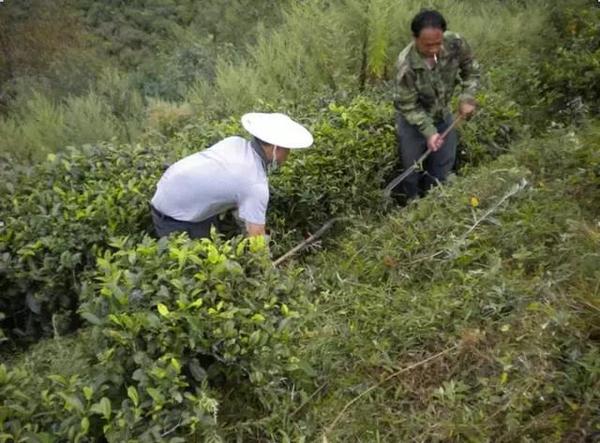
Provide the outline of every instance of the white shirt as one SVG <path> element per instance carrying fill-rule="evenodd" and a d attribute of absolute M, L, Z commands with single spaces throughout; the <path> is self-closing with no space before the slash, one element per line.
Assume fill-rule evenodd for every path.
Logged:
<path fill-rule="evenodd" d="M 240 137 L 234 136 L 225 139 L 205 150 L 186 157 L 170 166 L 161 178 L 151 202 L 155 209 L 176 220 L 194 222 L 202 221 L 229 209 L 238 208 L 240 219 L 255 224 L 265 224 L 269 193 L 267 177 L 262 160 L 252 147 L 250 142 Z"/>

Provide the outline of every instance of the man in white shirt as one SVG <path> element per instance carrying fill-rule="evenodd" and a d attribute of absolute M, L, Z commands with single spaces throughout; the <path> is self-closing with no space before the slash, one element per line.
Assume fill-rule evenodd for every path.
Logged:
<path fill-rule="evenodd" d="M 254 138 L 249 140 L 236 136 L 226 138 L 205 150 L 191 155 L 171 165 L 158 182 L 156 191 L 151 201 L 151 210 L 155 230 L 160 237 L 176 232 L 186 231 L 191 238 L 209 237 L 211 225 L 219 228 L 218 215 L 230 209 L 237 209 L 239 218 L 243 221 L 248 236 L 265 235 L 266 214 L 269 198 L 267 172 L 270 165 L 275 167 L 284 163 L 291 149 L 308 148 L 314 139 L 308 130 L 285 115 L 278 113 L 249 113 L 242 117 L 242 125 Z"/>

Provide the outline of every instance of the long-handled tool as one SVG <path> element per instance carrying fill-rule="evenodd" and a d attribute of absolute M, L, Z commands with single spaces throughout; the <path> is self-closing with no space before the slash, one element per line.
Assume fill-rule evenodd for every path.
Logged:
<path fill-rule="evenodd" d="M 415 169 L 421 165 L 424 160 L 430 155 L 432 151 L 428 148 L 425 153 L 421 155 L 417 161 L 389 183 L 384 190 L 384 197 L 389 198 L 393 189 L 394 189 L 407 177 L 414 172 Z M 464 117 L 459 113 L 450 126 L 441 134 L 441 138 L 445 139 L 448 135 L 457 125 Z"/>
<path fill-rule="evenodd" d="M 286 253 L 274 261 L 272 265 L 277 266 L 286 261 L 297 253 L 311 244 L 319 238 L 332 227 L 335 222 L 343 219 L 347 219 L 349 217 L 334 217 L 329 220 L 320 228 L 316 232 Z M 400 175 L 393 180 L 385 189 L 384 194 L 386 198 L 390 196 L 391 191 L 411 173 L 429 156 L 432 151 L 428 149 L 415 163 Z M 454 120 L 452 124 L 441 134 L 441 138 L 445 139 L 453 128 L 464 118 L 459 114 Z"/>

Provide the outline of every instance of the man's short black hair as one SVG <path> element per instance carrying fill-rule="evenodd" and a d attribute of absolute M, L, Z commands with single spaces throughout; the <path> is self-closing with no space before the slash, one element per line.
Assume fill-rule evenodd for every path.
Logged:
<path fill-rule="evenodd" d="M 414 17 L 411 23 L 411 30 L 414 37 L 419 37 L 421 30 L 425 28 L 430 27 L 440 29 L 445 32 L 447 28 L 447 24 L 445 19 L 438 11 L 432 10 L 422 10 Z"/>

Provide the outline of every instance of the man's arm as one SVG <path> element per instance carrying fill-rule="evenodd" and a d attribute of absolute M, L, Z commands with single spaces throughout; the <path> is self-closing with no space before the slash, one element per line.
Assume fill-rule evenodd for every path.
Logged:
<path fill-rule="evenodd" d="M 480 85 L 480 68 L 479 64 L 474 58 L 472 50 L 466 41 L 462 38 L 459 55 L 459 65 L 460 69 L 459 73 L 462 84 L 462 91 L 459 97 L 459 111 L 465 116 L 473 112 L 476 104 L 475 97 Z"/>
<path fill-rule="evenodd" d="M 244 221 L 247 237 L 266 236 L 266 214 L 269 197 L 268 185 L 265 183 L 258 183 L 251 186 L 245 186 L 241 192 L 238 209 L 238 215 L 240 219 Z"/>
<path fill-rule="evenodd" d="M 257 224 L 246 222 L 246 229 L 248 237 L 261 236 L 265 236 L 266 234 L 265 224 Z"/>
<path fill-rule="evenodd" d="M 428 139 L 438 133 L 437 129 L 434 124 L 432 119 L 423 108 L 418 101 L 418 95 L 412 73 L 408 71 L 407 67 L 401 65 L 398 69 L 398 74 L 396 80 L 396 84 L 397 88 L 395 100 L 395 107 L 409 123 L 417 127 L 422 134 Z"/>

